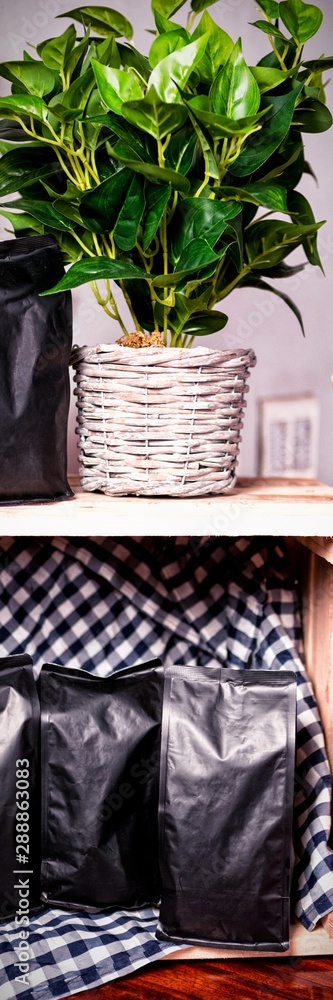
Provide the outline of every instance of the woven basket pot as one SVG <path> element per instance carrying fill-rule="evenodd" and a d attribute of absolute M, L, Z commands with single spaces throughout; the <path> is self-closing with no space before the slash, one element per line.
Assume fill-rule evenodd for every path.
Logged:
<path fill-rule="evenodd" d="M 174 496 L 184 497 L 224 493 L 234 485 L 247 383 L 251 368 L 257 361 L 252 350 L 218 351 L 200 347 L 188 349 L 150 347 L 134 349 L 113 344 L 76 348 L 71 360 L 75 371 L 81 481 L 84 489 L 90 491 L 101 490 L 107 495 Z"/>

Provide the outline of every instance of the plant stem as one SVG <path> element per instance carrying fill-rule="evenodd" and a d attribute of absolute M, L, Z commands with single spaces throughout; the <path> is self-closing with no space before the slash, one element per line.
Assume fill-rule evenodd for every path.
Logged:
<path fill-rule="evenodd" d="M 163 271 L 164 275 L 168 275 L 168 252 L 167 229 L 167 223 L 166 212 L 164 211 L 159 228 L 163 257 Z M 169 295 L 169 290 L 166 285 L 163 292 L 164 305 L 163 308 L 163 340 L 166 347 L 167 344 L 168 318 L 169 308 L 166 303 Z M 165 162 L 162 142 L 157 139 L 158 151 L 158 161 L 160 167 L 164 168 Z"/>

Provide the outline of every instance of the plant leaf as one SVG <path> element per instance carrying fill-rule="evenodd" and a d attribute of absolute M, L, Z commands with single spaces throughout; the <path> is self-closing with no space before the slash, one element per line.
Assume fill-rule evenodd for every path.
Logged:
<path fill-rule="evenodd" d="M 323 222 L 310 225 L 297 225 L 278 220 L 264 220 L 252 224 L 247 231 L 247 252 L 251 269 L 269 268 L 282 260 L 298 246 L 304 243 L 305 239 L 312 237 L 323 224 Z"/>
<path fill-rule="evenodd" d="M 96 233 L 105 233 L 112 232 L 115 225 L 121 208 L 133 176 L 129 169 L 123 168 L 103 181 L 96 187 L 83 196 L 80 205 L 80 213 L 84 226 L 89 230 Z"/>
<path fill-rule="evenodd" d="M 200 97 L 191 98 L 187 103 L 189 110 L 194 116 L 210 133 L 213 138 L 241 136 L 246 136 L 258 131 L 260 127 L 258 123 L 260 118 L 267 114 L 269 105 L 255 115 L 240 119 L 234 120 L 224 115 L 220 115 L 211 111 L 207 110 L 202 106 L 207 103 Z"/>
<path fill-rule="evenodd" d="M 181 105 L 171 105 L 161 101 L 152 87 L 147 95 L 139 101 L 124 102 L 122 109 L 123 116 L 132 124 L 139 127 L 152 136 L 157 140 L 161 140 L 167 135 L 183 125 L 187 117 L 187 112 L 185 107 Z"/>
<path fill-rule="evenodd" d="M 193 128 L 184 126 L 184 128 L 179 130 L 172 134 L 165 152 L 165 161 L 166 167 L 186 175 L 190 169 L 193 159 L 194 151 L 197 140 L 196 133 L 193 134 Z"/>
<path fill-rule="evenodd" d="M 112 33 L 116 37 L 124 37 L 130 40 L 133 35 L 133 30 L 132 26 L 125 16 L 114 10 L 108 7 L 98 6 L 85 6 L 64 12 L 56 17 L 70 17 L 80 22 L 85 26 L 89 26 L 100 35 L 106 36 Z"/>
<path fill-rule="evenodd" d="M 182 48 L 189 43 L 190 36 L 186 30 L 180 27 L 178 30 L 173 30 L 165 32 L 155 38 L 149 52 L 149 62 L 152 69 L 164 58 L 173 52 Z"/>
<path fill-rule="evenodd" d="M 293 76 L 297 73 L 298 68 L 297 66 L 285 71 L 271 67 L 258 65 L 260 66 L 251 66 L 251 71 L 258 84 L 261 94 L 274 89 L 279 86 L 287 79 Z"/>
<path fill-rule="evenodd" d="M 17 192 L 35 182 L 53 174 L 59 171 L 59 162 L 53 158 L 53 154 L 48 150 L 37 148 L 25 148 L 19 150 L 11 149 L 2 156 L 0 162 L 0 196 L 6 195 Z"/>
<path fill-rule="evenodd" d="M 269 17 L 274 19 L 279 17 L 279 2 L 276 0 L 257 0 L 259 6 L 267 15 Z"/>
<path fill-rule="evenodd" d="M 7 202 L 5 207 L 19 209 L 31 215 L 47 227 L 56 230 L 65 231 L 72 228 L 72 223 L 56 210 L 51 203 L 37 200 L 32 198 L 24 197 L 18 199 L 14 202 Z"/>
<path fill-rule="evenodd" d="M 137 239 L 138 228 L 145 208 L 144 185 L 143 178 L 139 175 L 133 174 L 125 199 L 121 207 L 113 233 L 115 241 L 120 249 L 127 251 L 134 249 Z"/>
<path fill-rule="evenodd" d="M 275 25 L 269 22 L 263 20 L 259 20 L 251 23 L 251 25 L 254 26 L 266 34 L 274 37 L 282 41 L 286 44 L 288 44 L 288 40 L 284 34 Z"/>
<path fill-rule="evenodd" d="M 140 160 L 130 159 L 119 155 L 115 148 L 111 148 L 111 154 L 117 159 L 132 170 L 141 174 L 153 182 L 164 184 L 171 184 L 172 188 L 187 194 L 190 187 L 189 181 L 181 174 L 171 170 L 154 165 L 150 163 L 145 163 Z"/>
<path fill-rule="evenodd" d="M 17 61 L 7 62 L 0 64 L 0 75 L 11 81 L 22 83 L 27 90 L 30 96 L 42 97 L 50 93 L 54 88 L 56 81 L 56 77 L 55 73 L 40 62 L 30 62 L 25 61 Z"/>
<path fill-rule="evenodd" d="M 137 267 L 126 260 L 112 260 L 106 257 L 97 257 L 95 258 L 86 258 L 73 264 L 61 280 L 47 291 L 40 294 L 45 295 L 67 290 L 77 287 L 88 282 L 94 281 L 104 278 L 118 281 L 123 279 L 140 280 L 151 280 L 153 276 L 147 274 L 146 270 Z"/>
<path fill-rule="evenodd" d="M 62 35 L 45 40 L 37 45 L 37 53 L 42 59 L 45 66 L 52 70 L 62 70 L 75 44 L 76 38 L 76 33 L 74 25 L 70 25 Z"/>
<path fill-rule="evenodd" d="M 191 0 L 191 9 L 196 13 L 198 13 L 217 2 L 217 0 Z"/>
<path fill-rule="evenodd" d="M 300 325 L 304 337 L 305 336 L 305 332 L 301 312 L 290 297 L 264 280 L 259 277 L 258 278 L 254 275 L 248 274 L 239 285 L 238 288 L 247 287 L 254 287 L 271 292 L 279 297 L 289 307 L 296 317 Z"/>
<path fill-rule="evenodd" d="M 184 7 L 185 0 L 152 0 L 152 9 L 154 14 L 157 13 L 161 15 L 167 19 L 179 10 L 183 5 Z"/>
<path fill-rule="evenodd" d="M 234 120 L 242 119 L 255 114 L 259 108 L 260 100 L 260 93 L 258 85 L 245 61 L 242 51 L 240 38 L 235 44 L 224 67 L 219 72 L 211 88 L 211 99 L 214 112 L 219 115 L 226 116 Z"/>
<path fill-rule="evenodd" d="M 297 105 L 293 119 L 293 127 L 303 132 L 312 132 L 314 133 L 326 131 L 332 126 L 332 116 L 328 108 L 320 100 L 309 100 L 304 104 Z"/>
<path fill-rule="evenodd" d="M 222 66 L 226 63 L 233 49 L 234 45 L 232 38 L 219 26 L 215 23 L 206 10 L 205 10 L 192 36 L 193 40 L 205 34 L 208 36 L 205 54 L 209 59 L 211 66 L 211 71 L 209 75 L 210 80 L 213 80 Z M 199 72 L 201 68 L 201 64 L 199 64 Z"/>
<path fill-rule="evenodd" d="M 303 194 L 297 191 L 290 191 L 288 194 L 288 207 L 292 220 L 298 224 L 312 225 L 315 221 L 312 209 L 308 201 Z M 309 261 L 313 265 L 319 266 L 324 274 L 324 271 L 317 246 L 317 233 L 308 237 L 303 244 L 304 250 Z"/>
<path fill-rule="evenodd" d="M 113 68 L 102 64 L 93 59 L 92 64 L 96 80 L 100 95 L 106 106 L 117 115 L 122 115 L 122 107 L 124 102 L 140 100 L 142 96 L 140 84 L 136 78 L 131 76 L 127 71 Z"/>
<path fill-rule="evenodd" d="M 197 336 L 205 336 L 210 335 L 224 328 L 228 320 L 228 316 L 224 313 L 214 308 L 214 309 L 201 310 L 192 314 L 192 315 L 183 326 L 181 331 L 183 335 L 187 335 L 192 337 Z"/>
<path fill-rule="evenodd" d="M 279 10 L 280 16 L 284 24 L 299 44 L 301 45 L 314 35 L 320 27 L 323 19 L 323 13 L 319 8 L 311 4 L 302 2 L 304 0 L 284 0 L 279 5 Z"/>
<path fill-rule="evenodd" d="M 260 133 L 249 137 L 237 160 L 232 165 L 232 173 L 236 176 L 245 176 L 259 169 L 279 146 L 289 131 L 296 102 L 302 89 L 302 82 L 295 87 L 296 88 L 285 95 L 262 97 L 262 105 L 267 108 L 267 114 L 263 121 Z"/>
<path fill-rule="evenodd" d="M 11 114 L 19 116 L 28 114 L 40 121 L 45 121 L 47 117 L 47 105 L 38 97 L 34 97 L 27 94 L 14 95 L 16 96 L 11 95 L 0 99 L 0 113 L 3 113 L 10 118 Z"/>
<path fill-rule="evenodd" d="M 44 225 L 33 217 L 26 213 L 20 212 L 15 213 L 15 212 L 6 211 L 4 208 L 0 208 L 0 214 L 6 218 L 11 224 L 15 233 L 30 230 L 43 234 L 44 232 Z"/>
<path fill-rule="evenodd" d="M 179 212 L 175 216 L 169 251 L 172 264 L 177 265 L 188 245 L 194 240 L 201 237 L 203 233 L 206 241 L 212 248 L 225 230 L 228 220 L 236 216 L 241 210 L 241 206 L 234 201 L 225 202 L 203 198 L 187 198 L 182 201 Z"/>
<path fill-rule="evenodd" d="M 164 211 L 169 199 L 171 191 L 171 184 L 163 186 L 162 185 L 148 184 L 146 188 L 146 209 L 143 223 L 142 244 L 143 251 L 146 252 L 153 240 L 159 226 Z"/>
<path fill-rule="evenodd" d="M 265 207 L 273 211 L 288 212 L 286 197 L 286 190 L 283 186 L 266 181 L 256 181 L 258 182 L 249 183 L 244 187 L 221 186 L 219 189 L 219 194 L 227 198 L 234 198 L 241 202 L 247 202 Z"/>
<path fill-rule="evenodd" d="M 203 55 L 208 38 L 204 35 L 177 51 L 171 53 L 159 62 L 152 71 L 148 83 L 148 97 L 151 90 L 155 91 L 161 101 L 167 104 L 180 104 L 182 100 L 179 88 L 185 87 L 191 74 Z"/>

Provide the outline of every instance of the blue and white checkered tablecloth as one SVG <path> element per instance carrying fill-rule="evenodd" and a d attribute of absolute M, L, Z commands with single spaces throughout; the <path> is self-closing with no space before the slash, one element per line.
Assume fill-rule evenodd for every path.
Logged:
<path fill-rule="evenodd" d="M 298 597 L 282 545 L 271 539 L 160 538 L 110 539 L 3 539 L 0 544 L 0 656 L 26 651 L 33 657 L 37 673 L 45 660 L 83 668 L 103 676 L 122 667 L 159 655 L 165 664 L 216 664 L 244 669 L 294 669 L 297 676 L 297 768 L 295 790 L 295 854 L 294 885 L 295 913 L 307 929 L 312 930 L 319 918 L 333 909 L 333 852 L 326 846 L 330 828 L 331 779 L 326 756 L 323 733 L 313 691 L 304 667 Z M 127 974 L 177 947 L 156 940 L 157 910 L 149 909 L 94 915 L 50 909 L 30 919 L 29 986 L 17 981 L 17 933 L 13 923 L 0 926 L 0 1000 L 56 1000 Z"/>

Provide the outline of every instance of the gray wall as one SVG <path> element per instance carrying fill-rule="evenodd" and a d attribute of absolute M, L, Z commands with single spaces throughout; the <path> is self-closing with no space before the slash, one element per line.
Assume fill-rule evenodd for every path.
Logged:
<path fill-rule="evenodd" d="M 259 361 L 251 376 L 251 385 L 245 423 L 239 468 L 239 474 L 254 475 L 257 471 L 257 419 L 258 399 L 268 396 L 312 392 L 319 398 L 321 410 L 319 477 L 333 486 L 333 457 L 332 434 L 333 392 L 331 381 L 333 370 L 332 319 L 333 308 L 332 293 L 333 267 L 332 130 L 318 136 L 306 134 L 306 155 L 317 177 L 318 184 L 309 175 L 301 182 L 300 189 L 310 200 L 317 220 L 328 220 L 319 234 L 319 245 L 326 276 L 318 269 L 307 265 L 304 271 L 288 282 L 280 282 L 280 287 L 292 297 L 302 312 L 307 336 L 304 341 L 296 320 L 288 308 L 273 295 L 253 290 L 238 290 L 226 300 L 225 307 L 230 321 L 224 331 L 204 340 L 207 346 L 224 347 L 254 347 Z M 23 48 L 63 31 L 70 22 L 64 19 L 54 20 L 55 15 L 74 7 L 71 0 L 0 0 L 1 23 L 0 44 L 0 60 L 20 58 Z M 211 15 L 235 39 L 241 34 L 245 56 L 249 64 L 257 61 L 267 49 L 265 38 L 248 23 L 258 18 L 255 2 L 251 0 L 221 0 L 211 10 Z M 119 334 L 116 326 L 97 305 L 89 287 L 74 290 L 74 340 L 80 344 L 114 341 Z M 145 29 L 153 26 L 149 0 L 112 0 L 112 5 L 127 15 L 135 27 L 134 40 L 138 48 L 147 52 L 152 39 Z M 331 54 L 333 49 L 333 20 L 331 0 L 316 0 L 324 15 L 324 22 L 317 36 L 307 43 L 308 58 L 319 53 Z M 76 466 L 76 449 L 74 433 L 74 407 L 73 403 L 69 435 L 69 461 L 72 472 Z M 333 110 L 333 86 L 330 82 L 327 87 L 328 104 Z M 290 264 L 304 258 L 299 250 L 290 257 Z M 3 220 L 0 224 L 0 238 L 8 238 Z M 6 82 L 1 81 L 1 93 L 8 93 Z M 183 13 L 179 12 L 176 19 L 185 21 Z"/>

